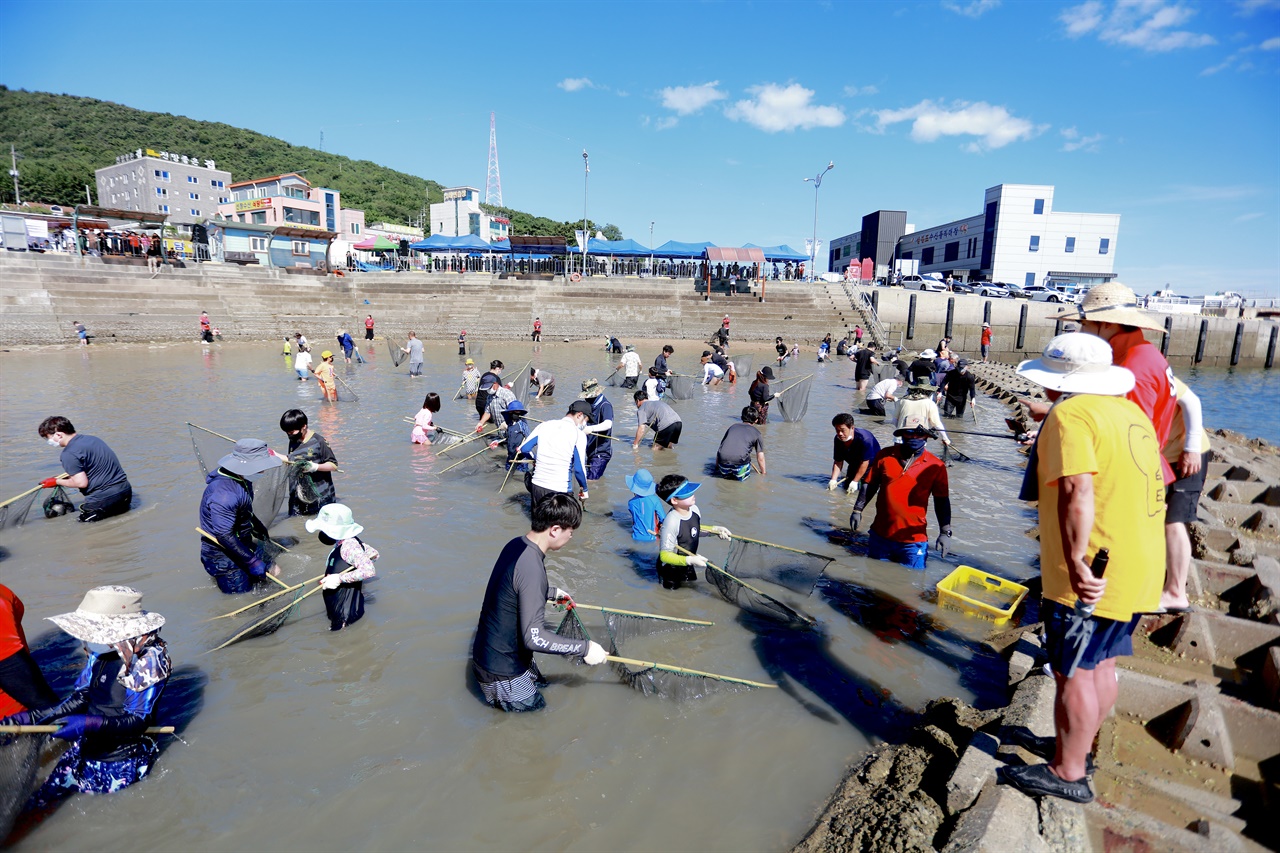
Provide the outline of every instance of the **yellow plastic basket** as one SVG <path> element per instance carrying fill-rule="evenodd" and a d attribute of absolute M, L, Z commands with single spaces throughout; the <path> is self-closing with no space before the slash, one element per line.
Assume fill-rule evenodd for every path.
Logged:
<path fill-rule="evenodd" d="M 961 565 L 937 584 L 940 605 L 944 608 L 959 611 L 992 622 L 996 625 L 1003 625 L 1010 619 L 1028 593 L 1028 587 L 969 566 Z"/>

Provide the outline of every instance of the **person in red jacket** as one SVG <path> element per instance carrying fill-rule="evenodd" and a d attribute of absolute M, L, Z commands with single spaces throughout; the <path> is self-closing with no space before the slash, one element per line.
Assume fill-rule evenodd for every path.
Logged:
<path fill-rule="evenodd" d="M 30 652 L 22 626 L 24 607 L 22 601 L 7 587 L 0 583 L 0 720 L 31 708 L 48 706 L 56 702 L 57 698 L 48 685 Z"/>

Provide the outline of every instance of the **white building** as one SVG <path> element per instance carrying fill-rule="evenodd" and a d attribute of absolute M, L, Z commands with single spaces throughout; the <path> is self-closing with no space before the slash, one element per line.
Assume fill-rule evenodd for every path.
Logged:
<path fill-rule="evenodd" d="M 231 172 L 217 168 L 213 160 L 173 152 L 139 149 L 117 157 L 115 164 L 95 170 L 98 202 L 101 207 L 165 214 L 170 224 L 186 228 L 213 215 L 230 197 Z"/>
<path fill-rule="evenodd" d="M 507 218 L 489 215 L 480 206 L 480 192 L 476 187 L 463 187 L 447 188 L 443 192 L 444 202 L 430 205 L 431 234 L 452 237 L 475 235 L 490 243 L 505 241 L 509 238 L 510 222 Z"/>
<path fill-rule="evenodd" d="M 365 238 L 380 236 L 397 244 L 402 240 L 406 240 L 411 243 L 421 241 L 424 237 L 423 229 L 418 227 L 385 222 L 379 222 L 365 225 L 364 232 Z"/>
<path fill-rule="evenodd" d="M 1058 212 L 1053 209 L 1054 186 L 1003 184 L 986 190 L 982 213 L 904 235 L 898 242 L 898 257 L 918 260 L 920 274 L 931 272 L 963 279 L 980 279 L 1028 285 L 1053 283 L 1098 284 L 1115 278 L 1114 263 L 1120 215 Z"/>

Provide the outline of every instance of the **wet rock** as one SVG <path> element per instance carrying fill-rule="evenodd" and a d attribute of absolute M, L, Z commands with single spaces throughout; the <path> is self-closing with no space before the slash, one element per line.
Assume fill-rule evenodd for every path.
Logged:
<path fill-rule="evenodd" d="M 978 797 L 983 788 L 994 781 L 996 769 L 1002 764 L 995 756 L 999 743 L 992 735 L 979 731 L 973 738 L 946 784 L 946 795 L 945 806 L 948 814 L 955 815 L 969 808 Z"/>
<path fill-rule="evenodd" d="M 1076 853 L 1090 848 L 1087 824 L 1083 807 L 1079 804 L 1051 797 L 1043 797 L 1038 802 L 1040 821 L 1040 835 L 1055 853 Z"/>

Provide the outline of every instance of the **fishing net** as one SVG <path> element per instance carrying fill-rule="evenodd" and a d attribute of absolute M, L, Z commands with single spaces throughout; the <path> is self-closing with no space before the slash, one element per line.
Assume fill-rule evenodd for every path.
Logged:
<path fill-rule="evenodd" d="M 810 593 L 825 569 L 834 559 L 820 555 L 768 544 L 735 538 L 731 542 L 725 570 L 740 578 L 761 578 L 786 588 L 806 595 Z"/>
<path fill-rule="evenodd" d="M 495 450 L 491 454 L 484 443 L 485 439 L 480 439 L 467 445 L 474 448 L 470 457 L 464 455 L 447 467 L 440 470 L 441 475 L 457 479 L 473 477 L 495 472 L 505 468 L 505 454 Z"/>
<path fill-rule="evenodd" d="M 624 377 L 619 375 L 620 371 L 616 370 L 606 378 L 606 384 L 611 387 L 618 387 Z"/>
<path fill-rule="evenodd" d="M 476 356 L 482 354 L 484 349 L 484 345 L 483 342 L 475 342 L 468 340 L 466 344 L 467 355 L 472 356 Z"/>
<path fill-rule="evenodd" d="M 316 591 L 319 587 L 314 587 L 308 592 L 305 585 L 301 585 L 291 596 L 281 596 L 289 601 L 266 616 L 256 619 L 246 627 L 240 629 L 226 640 L 209 651 L 216 651 L 241 641 L 269 635 L 278 631 L 293 613 L 302 599 Z"/>
<path fill-rule="evenodd" d="M 403 362 L 408 354 L 400 347 L 389 338 L 386 340 L 393 366 L 399 367 Z"/>
<path fill-rule="evenodd" d="M 51 519 L 75 512 L 75 508 L 64 488 L 58 484 L 44 501 L 42 505 L 43 512 L 46 518 Z"/>
<path fill-rule="evenodd" d="M 735 370 L 740 379 L 748 379 L 753 378 L 752 370 L 754 362 L 752 354 L 739 354 L 731 359 Z"/>
<path fill-rule="evenodd" d="M 674 374 L 668 379 L 667 395 L 673 399 L 678 400 L 690 400 L 694 395 L 697 384 L 692 376 Z"/>
<path fill-rule="evenodd" d="M 644 695 L 679 701 L 702 698 L 709 695 L 749 689 L 762 685 L 712 673 L 707 673 L 656 663 L 611 661 L 610 665 L 621 681 Z M 568 611 L 557 629 L 557 633 L 566 638 L 578 640 L 593 640 L 575 608 Z M 609 617 L 625 615 L 605 611 L 610 643 L 606 648 L 611 656 L 618 655 L 618 641 Z M 642 617 L 633 617 L 635 623 L 667 621 Z M 631 630 L 618 623 L 620 630 Z"/>
<path fill-rule="evenodd" d="M 944 444 L 941 455 L 944 462 L 953 460 L 959 462 L 972 462 L 971 457 L 956 449 L 951 445 Z"/>
<path fill-rule="evenodd" d="M 290 492 L 293 465 L 285 465 L 270 469 L 257 476 L 253 483 L 253 513 L 265 528 L 269 528 L 286 512 L 288 496 Z M 217 469 L 219 460 L 233 449 L 235 441 L 193 424 L 187 423 L 198 464 L 205 476 Z"/>
<path fill-rule="evenodd" d="M 359 398 L 352 387 L 340 377 L 335 376 L 337 396 L 337 401 L 342 402 L 359 402 Z"/>
<path fill-rule="evenodd" d="M 37 488 L 7 500 L 0 508 L 0 530 L 20 526 L 25 523 L 28 513 L 40 494 L 41 489 Z"/>
<path fill-rule="evenodd" d="M 529 374 L 527 368 L 521 375 L 516 378 L 513 384 L 512 392 L 515 396 L 515 400 L 528 406 L 531 384 Z"/>
<path fill-rule="evenodd" d="M 798 422 L 802 420 L 807 411 L 812 381 L 812 377 L 806 377 L 789 386 L 776 396 L 774 401 L 784 421 L 790 423 Z"/>
<path fill-rule="evenodd" d="M 750 613 L 794 627 L 810 627 L 814 624 L 812 618 L 802 614 L 780 601 L 758 589 L 746 584 L 722 570 L 708 564 L 704 571 L 704 577 L 707 582 L 716 588 L 724 599 Z"/>
<path fill-rule="evenodd" d="M 9 734 L 0 736 L 0 778 L 5 782 L 0 787 L 0 840 L 8 837 L 16 820 L 28 799 L 35 789 L 42 751 L 48 740 L 48 736 L 41 734 Z"/>

